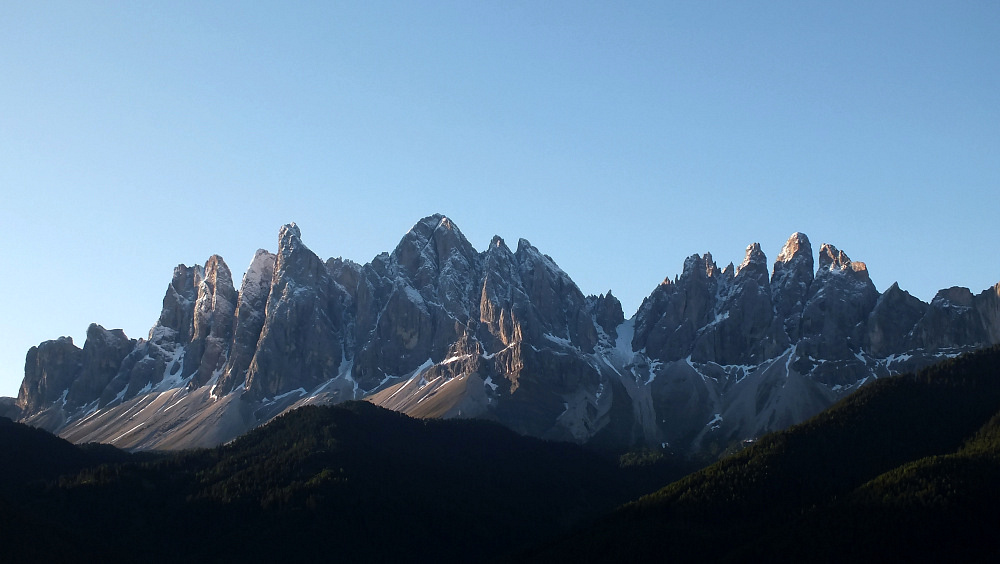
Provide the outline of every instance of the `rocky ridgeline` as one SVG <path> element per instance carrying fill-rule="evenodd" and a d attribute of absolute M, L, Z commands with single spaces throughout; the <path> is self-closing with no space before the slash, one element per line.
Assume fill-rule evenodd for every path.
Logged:
<path fill-rule="evenodd" d="M 975 347 L 1000 342 L 1000 284 L 976 296 L 963 287 L 943 290 L 927 305 L 895 285 L 879 295 L 862 264 L 831 245 L 821 245 L 816 269 L 811 244 L 804 234 L 792 234 L 771 268 L 759 244 L 750 245 L 741 264 L 720 269 L 709 254 L 689 256 L 680 275 L 657 286 L 628 321 L 614 295 L 586 296 L 552 260 L 522 238 L 513 252 L 499 236 L 478 253 L 449 219 L 436 214 L 415 224 L 392 253 L 383 253 L 364 266 L 340 258 L 323 261 L 303 244 L 297 225 L 281 228 L 277 254 L 257 251 L 237 293 L 224 260 L 213 255 L 204 266 L 178 266 L 167 289 L 160 318 L 145 340 L 129 340 L 122 332 L 91 325 L 82 350 L 67 337 L 43 343 L 27 352 L 24 380 L 16 403 L 0 402 L 2 411 L 76 441 L 99 440 L 130 448 L 175 448 L 216 444 L 232 438 L 290 408 L 308 403 L 331 403 L 361 398 L 420 417 L 488 417 L 525 434 L 623 448 L 645 443 L 685 450 L 720 447 L 801 421 L 871 379 L 907 371 Z"/>

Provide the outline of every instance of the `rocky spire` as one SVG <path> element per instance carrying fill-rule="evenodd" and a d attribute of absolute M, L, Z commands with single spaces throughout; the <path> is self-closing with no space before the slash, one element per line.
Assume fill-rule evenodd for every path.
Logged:
<path fill-rule="evenodd" d="M 746 248 L 744 259 L 736 270 L 735 277 L 740 278 L 752 277 L 760 286 L 769 287 L 767 267 L 767 259 L 761 248 L 760 244 L 755 242 L 750 245 Z"/>
<path fill-rule="evenodd" d="M 666 360 L 676 360 L 690 355 L 698 332 L 714 318 L 720 284 L 724 279 L 723 274 L 714 261 L 710 252 L 704 255 L 694 254 L 685 259 L 682 273 L 674 284 L 660 284 L 640 307 L 636 315 L 635 332 L 633 339 L 633 351 L 647 348 L 651 357 Z"/>
<path fill-rule="evenodd" d="M 764 344 L 765 333 L 771 327 L 773 311 L 770 293 L 766 257 L 757 242 L 747 246 L 744 259 L 728 285 L 720 288 L 720 301 L 715 305 L 714 318 L 707 321 L 697 334 L 692 351 L 692 359 L 700 362 L 711 361 L 726 365 L 748 364 L 764 360 L 768 356 Z"/>
<path fill-rule="evenodd" d="M 121 329 L 108 330 L 97 324 L 92 324 L 88 327 L 86 340 L 82 351 L 81 370 L 71 386 L 67 398 L 69 406 L 82 406 L 100 397 L 101 393 L 118 373 L 123 360 L 136 345 L 135 339 L 129 339 Z"/>
<path fill-rule="evenodd" d="M 624 313 L 620 301 L 613 295 L 610 288 L 607 293 L 598 296 L 592 299 L 593 305 L 593 312 L 594 318 L 604 331 L 608 335 L 613 339 L 617 339 L 617 333 L 616 328 L 624 322 Z"/>
<path fill-rule="evenodd" d="M 233 315 L 236 307 L 237 293 L 234 287 L 230 270 L 222 258 L 213 254 L 206 263 L 203 276 L 199 283 L 193 321 L 193 340 L 205 339 L 211 337 L 225 341 L 230 340 L 233 324 Z"/>
<path fill-rule="evenodd" d="M 851 261 L 844 252 L 829 244 L 822 244 L 820 252 L 820 265 L 815 279 L 810 287 L 802 313 L 801 330 L 801 341 L 798 348 L 802 357 L 833 360 L 849 360 L 861 351 L 866 338 L 864 324 L 876 305 L 879 295 L 870 279 L 864 263 Z M 831 377 L 853 382 L 851 374 L 835 374 L 835 365 L 831 364 L 829 368 L 816 369 L 821 372 L 828 371 Z"/>
<path fill-rule="evenodd" d="M 186 342 L 190 340 L 194 332 L 194 312 L 195 304 L 198 298 L 198 290 L 204 274 L 202 266 L 188 266 L 181 264 L 174 268 L 172 279 L 168 286 L 163 299 L 160 317 L 150 333 L 150 340 L 154 339 L 157 333 L 163 335 L 165 329 L 170 331 L 174 340 L 178 342 Z"/>
<path fill-rule="evenodd" d="M 244 275 L 241 284 L 236 307 L 232 344 L 227 363 L 217 386 L 216 395 L 228 393 L 235 387 L 245 382 L 246 372 L 251 362 L 266 319 L 266 307 L 277 256 L 263 249 L 258 249 Z"/>
<path fill-rule="evenodd" d="M 829 244 L 822 244 L 819 255 L 819 268 L 817 272 L 817 276 L 824 276 L 830 274 L 847 274 L 862 284 L 869 283 L 870 279 L 865 263 L 851 260 L 844 252 Z"/>
<path fill-rule="evenodd" d="M 804 233 L 796 232 L 791 235 L 776 258 L 772 272 L 770 284 L 775 317 L 780 323 L 775 339 L 779 339 L 793 343 L 799 336 L 799 326 L 798 319 L 804 306 L 810 287 L 814 279 L 812 249 L 808 238 Z"/>
<path fill-rule="evenodd" d="M 279 234 L 279 246 L 265 312 L 266 316 L 254 357 L 247 371 L 246 386 L 249 396 L 256 399 L 267 398 L 299 388 L 309 390 L 338 375 L 340 366 L 345 356 L 343 327 L 344 321 L 344 291 L 339 285 L 333 284 L 324 262 L 301 242 L 299 227 L 292 223 L 282 227 Z"/>
<path fill-rule="evenodd" d="M 518 264 L 519 276 L 527 298 L 526 307 L 521 311 L 515 311 L 524 322 L 531 339 L 537 339 L 546 333 L 568 340 L 585 351 L 592 351 L 597 341 L 597 334 L 586 305 L 586 298 L 575 283 L 570 278 L 549 256 L 542 253 L 527 240 L 521 238 L 515 256 Z"/>
<path fill-rule="evenodd" d="M 222 369 L 225 364 L 233 332 L 237 294 L 233 285 L 231 272 L 222 258 L 214 254 L 206 263 L 202 270 L 204 274 L 198 285 L 193 320 L 193 333 L 190 344 L 186 347 L 184 363 L 187 368 L 183 376 L 188 377 L 187 370 L 196 370 L 196 374 L 188 385 L 194 389 L 206 383 L 215 375 L 221 374 Z"/>

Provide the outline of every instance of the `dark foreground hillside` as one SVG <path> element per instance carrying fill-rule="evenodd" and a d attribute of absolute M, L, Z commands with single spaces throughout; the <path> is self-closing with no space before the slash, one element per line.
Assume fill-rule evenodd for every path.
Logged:
<path fill-rule="evenodd" d="M 684 473 L 660 467 L 621 470 L 617 462 L 572 445 L 525 438 L 495 424 L 479 421 L 417 420 L 361 401 L 333 407 L 306 407 L 290 413 L 222 448 L 165 455 L 131 455 L 111 448 L 78 447 L 40 431 L 4 420 L 0 428 L 6 470 L 0 477 L 0 561 L 306 561 L 488 561 L 552 538 L 612 510 L 616 506 Z"/>
<path fill-rule="evenodd" d="M 1000 348 L 995 347 L 939 364 L 920 373 L 877 381 L 809 421 L 786 431 L 766 436 L 751 447 L 626 506 L 589 528 L 530 554 L 537 561 L 623 561 L 719 562 L 996 561 L 1000 554 L 1000 390 Z"/>

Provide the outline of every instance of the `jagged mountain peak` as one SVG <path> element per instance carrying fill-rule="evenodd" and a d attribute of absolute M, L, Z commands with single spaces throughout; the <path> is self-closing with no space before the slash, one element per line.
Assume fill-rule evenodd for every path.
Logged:
<path fill-rule="evenodd" d="M 434 213 L 419 220 L 406 232 L 408 234 L 416 230 L 424 229 L 428 229 L 432 231 L 438 227 L 443 225 L 447 228 L 453 227 L 453 224 L 449 218 L 443 214 L 439 213 Z"/>
<path fill-rule="evenodd" d="M 844 251 L 838 249 L 833 245 L 825 243 L 821 247 L 819 255 L 819 268 L 817 272 L 817 276 L 821 276 L 830 273 L 852 273 L 860 280 L 864 282 L 870 280 L 865 262 L 856 261 L 852 261 Z"/>
<path fill-rule="evenodd" d="M 506 244 L 503 238 L 498 235 L 494 235 L 490 242 L 489 249 L 497 248 L 500 249 L 506 249 L 509 253 L 509 249 Z"/>
<path fill-rule="evenodd" d="M 704 255 L 694 254 L 685 259 L 680 279 L 689 279 L 693 277 L 701 278 L 705 277 L 712 278 L 719 276 L 722 272 L 713 259 L 711 252 L 706 252 Z"/>
<path fill-rule="evenodd" d="M 300 229 L 295 222 L 291 222 L 282 226 L 279 232 L 279 240 L 285 239 L 287 237 L 292 237 L 301 238 L 301 233 Z"/>
<path fill-rule="evenodd" d="M 786 263 L 800 257 L 804 258 L 808 257 L 810 263 L 812 262 L 812 251 L 810 242 L 807 236 L 803 233 L 799 232 L 794 232 L 788 239 L 779 253 L 776 258 L 776 262 Z M 810 264 L 810 270 L 813 269 Z"/>
<path fill-rule="evenodd" d="M 101 325 L 96 323 L 91 323 L 88 327 L 86 334 L 86 338 L 87 342 L 94 341 L 108 342 L 109 340 L 116 339 L 125 338 L 125 332 L 121 329 L 114 329 L 108 330 Z"/>
<path fill-rule="evenodd" d="M 265 270 L 273 270 L 273 266 L 276 259 L 276 255 L 265 249 L 260 248 L 256 251 L 243 277 L 244 282 L 249 279 L 257 279 L 261 278 L 260 274 Z M 241 292 L 243 284 L 241 282 Z"/>
<path fill-rule="evenodd" d="M 300 228 L 293 222 L 281 227 L 279 232 L 278 257 L 287 256 L 306 246 L 302 243 Z"/>
<path fill-rule="evenodd" d="M 770 282 L 775 315 L 783 321 L 782 331 L 793 341 L 799 337 L 799 327 L 797 316 L 801 313 L 814 278 L 814 263 L 811 246 L 808 237 L 800 232 L 795 232 L 788 239 L 774 262 Z"/>
<path fill-rule="evenodd" d="M 294 222 L 283 226 L 279 232 L 278 250 L 275 261 L 274 270 L 274 283 L 279 285 L 282 290 L 288 289 L 293 291 L 298 287 L 328 278 L 328 273 L 325 267 L 325 263 L 307 246 L 302 242 L 300 229 Z M 288 281 L 292 282 L 292 288 L 285 286 Z"/>
<path fill-rule="evenodd" d="M 422 219 L 415 223 L 407 232 L 401 240 L 401 244 L 411 241 L 424 244 L 436 239 L 452 240 L 453 239 L 468 244 L 467 240 L 458 227 L 453 221 L 443 214 L 433 214 Z"/>
<path fill-rule="evenodd" d="M 419 285 L 425 285 L 441 271 L 446 269 L 452 262 L 464 263 L 464 266 L 451 264 L 451 268 L 463 269 L 476 261 L 478 254 L 455 223 L 442 214 L 434 214 L 419 221 L 406 233 L 390 256 L 390 260 L 394 260 L 408 277 Z"/>
<path fill-rule="evenodd" d="M 197 339 L 203 336 L 213 335 L 219 338 L 226 339 L 230 338 L 233 320 L 232 316 L 235 310 L 237 298 L 237 293 L 234 287 L 230 270 L 223 259 L 218 255 L 212 255 L 207 262 L 203 270 L 204 274 L 199 284 L 193 322 L 194 328 L 193 338 Z"/>
<path fill-rule="evenodd" d="M 847 254 L 833 245 L 828 243 L 823 243 L 820 248 L 819 255 L 819 271 L 830 270 L 842 270 L 849 268 L 851 261 Z"/>
<path fill-rule="evenodd" d="M 973 306 L 974 295 L 967 287 L 954 286 L 946 289 L 939 290 L 931 301 L 932 305 L 967 307 Z"/>
<path fill-rule="evenodd" d="M 582 296 L 582 294 L 574 282 L 549 255 L 543 253 L 526 239 L 520 238 L 518 242 L 518 246 L 515 253 L 515 257 L 522 270 L 529 271 L 536 270 L 538 266 L 542 266 L 545 272 L 550 273 L 555 279 L 560 280 L 563 285 L 568 289 L 572 288 L 573 292 Z"/>
<path fill-rule="evenodd" d="M 755 242 L 751 244 L 746 248 L 745 257 L 735 272 L 736 276 L 740 276 L 745 270 L 750 271 L 758 272 L 762 270 L 765 277 L 767 276 L 767 259 L 761 248 L 760 244 Z"/>

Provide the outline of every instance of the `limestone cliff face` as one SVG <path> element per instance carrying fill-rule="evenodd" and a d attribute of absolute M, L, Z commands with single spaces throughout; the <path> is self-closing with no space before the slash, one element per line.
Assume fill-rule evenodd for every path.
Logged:
<path fill-rule="evenodd" d="M 363 389 L 373 389 L 389 378 L 399 377 L 412 371 L 429 359 L 439 361 L 445 358 L 454 344 L 462 338 L 476 314 L 475 282 L 479 268 L 479 257 L 459 229 L 447 217 L 436 215 L 421 220 L 403 238 L 391 254 L 378 256 L 365 270 L 358 288 L 357 339 L 359 350 L 354 371 L 356 380 Z"/>
<path fill-rule="evenodd" d="M 349 296 L 332 280 L 324 262 L 302 243 L 298 227 L 294 223 L 283 227 L 279 236 L 279 247 L 265 312 L 265 320 L 255 352 L 248 369 L 246 379 L 246 392 L 250 398 L 259 400 L 300 388 L 309 390 L 337 376 L 346 355 L 344 344 L 344 313 L 349 304 Z"/>
<path fill-rule="evenodd" d="M 194 306 L 192 341 L 185 351 L 185 363 L 189 366 L 198 366 L 197 372 L 188 385 L 193 388 L 201 387 L 214 377 L 218 377 L 226 363 L 233 335 L 235 320 L 234 315 L 237 305 L 238 295 L 233 285 L 231 272 L 221 257 L 213 255 L 204 266 L 204 275 L 199 282 L 197 296 Z"/>
<path fill-rule="evenodd" d="M 742 263 L 719 268 L 709 253 L 688 256 L 679 274 L 656 287 L 629 320 L 612 292 L 586 297 L 554 260 L 522 238 L 513 250 L 498 236 L 479 253 L 449 218 L 436 214 L 418 221 L 392 250 L 362 265 L 342 258 L 321 259 L 305 245 L 295 223 L 280 228 L 277 253 L 257 250 L 237 291 L 225 261 L 214 255 L 203 265 L 175 267 L 158 319 L 147 339 L 129 340 L 122 332 L 91 325 L 82 350 L 65 337 L 30 349 L 18 400 L 2 403 L 3 411 L 80 441 L 101 440 L 132 448 L 173 448 L 216 445 L 295 406 L 363 398 L 419 417 L 485 417 L 528 435 L 624 448 L 641 444 L 669 445 L 674 449 L 714 449 L 801 421 L 872 379 L 907 371 L 978 346 L 1000 342 L 1000 284 L 976 296 L 963 287 L 943 290 L 927 305 L 894 285 L 879 295 L 864 265 L 830 244 L 821 245 L 816 259 L 807 236 L 793 232 L 768 271 L 768 260 L 759 243 L 748 245 Z"/>
<path fill-rule="evenodd" d="M 26 356 L 25 375 L 16 404 L 24 414 L 34 414 L 56 403 L 59 408 L 76 409 L 96 401 L 118 372 L 124 359 L 136 345 L 136 341 L 128 339 L 120 329 L 109 331 L 96 324 L 90 324 L 87 333 L 87 339 L 82 349 L 77 348 L 69 336 L 45 342 L 31 348 Z"/>
<path fill-rule="evenodd" d="M 650 357 L 670 361 L 682 359 L 689 356 L 699 330 L 715 319 L 715 310 L 720 286 L 727 287 L 731 278 L 717 267 L 709 252 L 703 256 L 696 254 L 689 257 L 684 262 L 682 274 L 673 283 L 668 279 L 658 286 L 640 307 L 636 315 L 635 335 L 632 346 L 636 350 L 645 350 Z"/>
<path fill-rule="evenodd" d="M 775 318 L 781 321 L 775 328 L 772 338 L 783 351 L 786 346 L 799 340 L 801 332 L 801 314 L 807 300 L 808 293 L 814 279 L 814 263 L 811 243 L 806 235 L 796 232 L 791 235 L 778 255 L 773 266 L 770 284 Z"/>
<path fill-rule="evenodd" d="M 194 388 L 201 387 L 220 374 L 229 353 L 233 330 L 237 296 L 229 269 L 221 257 L 211 256 L 204 266 L 177 266 L 165 294 L 159 319 L 150 332 L 147 340 L 138 342 L 124 359 L 118 372 L 101 392 L 99 400 L 101 406 L 123 401 L 151 391 L 169 389 L 179 386 Z"/>
<path fill-rule="evenodd" d="M 263 249 L 259 249 L 243 277 L 237 300 L 232 340 L 228 359 L 221 377 L 217 385 L 217 393 L 221 395 L 230 393 L 234 388 L 245 384 L 247 372 L 253 359 L 266 319 L 266 309 L 277 256 Z"/>
<path fill-rule="evenodd" d="M 95 400 L 119 372 L 123 360 L 136 345 L 136 341 L 128 338 L 121 329 L 108 330 L 96 324 L 91 324 L 88 328 L 86 340 L 81 355 L 80 370 L 69 389 L 67 397 L 67 406 L 83 406 Z"/>
<path fill-rule="evenodd" d="M 868 320 L 864 347 L 874 356 L 883 358 L 893 354 L 903 354 L 909 347 L 907 341 L 912 339 L 911 332 L 928 310 L 928 305 L 901 289 L 897 283 L 895 283 L 881 295 Z"/>
<path fill-rule="evenodd" d="M 745 258 L 733 277 L 724 277 L 725 283 L 720 287 L 714 308 L 715 317 L 699 331 L 692 349 L 692 360 L 700 362 L 712 361 L 722 365 L 741 365 L 756 364 L 770 357 L 776 352 L 765 337 L 774 320 L 774 314 L 766 258 L 759 245 L 755 243 L 747 247 Z"/>
<path fill-rule="evenodd" d="M 61 398 L 64 392 L 69 389 L 80 370 L 82 351 L 74 345 L 72 338 L 68 337 L 61 338 L 44 342 L 28 350 L 25 363 L 25 376 L 18 394 L 17 404 L 25 413 L 31 413 Z"/>
<path fill-rule="evenodd" d="M 734 440 L 751 437 L 803 420 L 871 379 L 915 369 L 964 350 L 996 342 L 995 319 L 996 289 L 974 297 L 967 289 L 945 289 L 928 305 L 893 285 L 881 296 L 872 283 L 866 266 L 830 244 L 821 245 L 815 272 L 810 242 L 804 234 L 794 232 L 780 251 L 768 280 L 765 257 L 758 244 L 750 245 L 740 268 L 720 271 L 708 254 L 688 257 L 681 277 L 663 282 L 643 303 L 634 317 L 633 358 L 627 369 L 646 386 L 661 438 L 702 448 L 708 443 L 727 444 Z"/>

